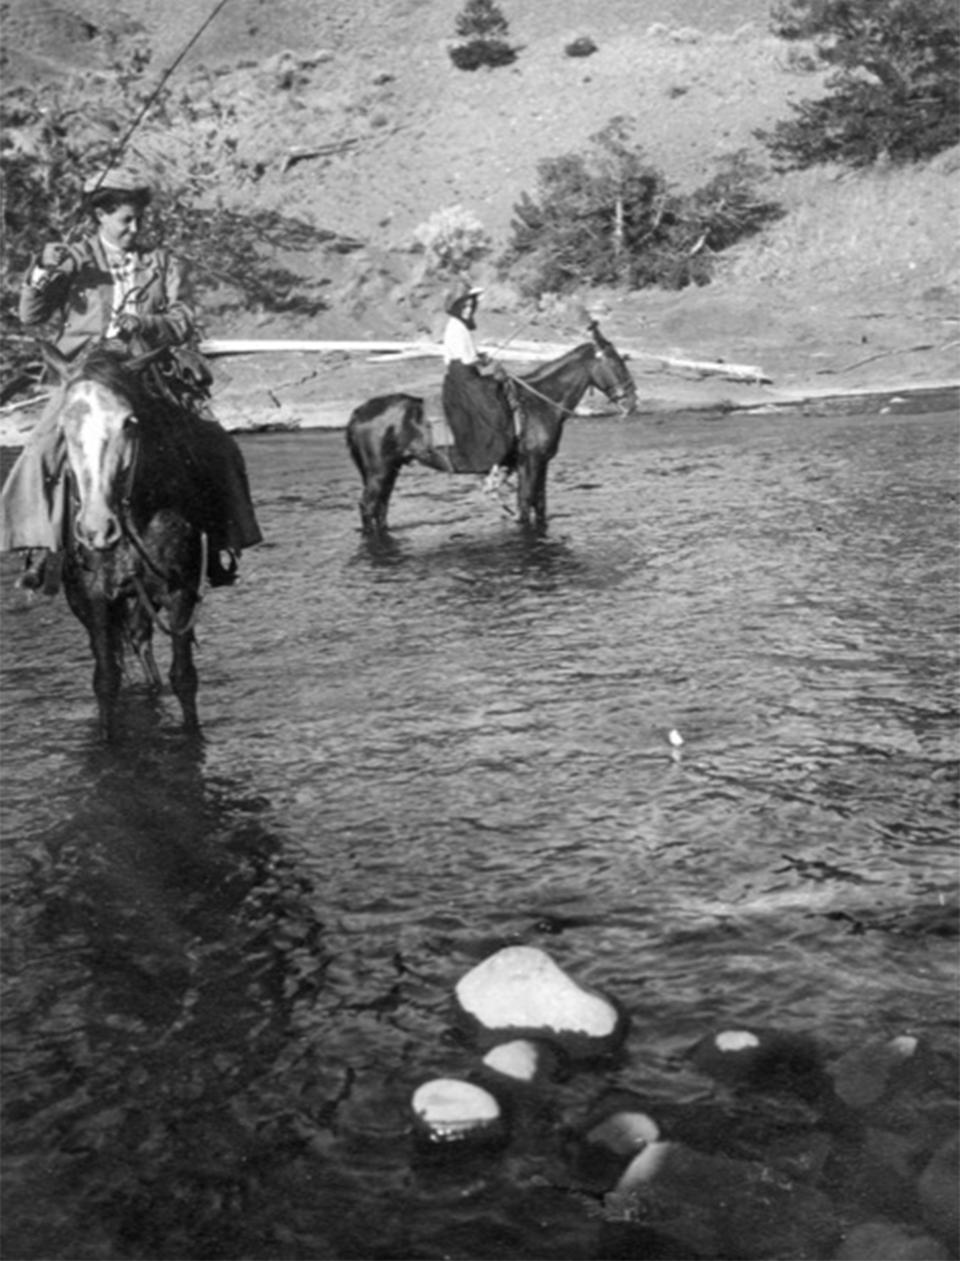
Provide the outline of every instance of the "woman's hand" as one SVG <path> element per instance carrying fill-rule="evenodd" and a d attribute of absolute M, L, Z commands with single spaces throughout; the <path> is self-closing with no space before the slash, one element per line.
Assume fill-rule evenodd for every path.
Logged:
<path fill-rule="evenodd" d="M 143 329 L 143 323 L 142 318 L 134 314 L 122 314 L 117 321 L 117 330 L 116 334 L 119 339 L 126 341 L 130 340 Z"/>

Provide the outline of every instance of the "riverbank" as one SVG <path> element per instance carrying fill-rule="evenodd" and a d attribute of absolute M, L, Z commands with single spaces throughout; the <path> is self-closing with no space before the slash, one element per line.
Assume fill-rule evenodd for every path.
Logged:
<path fill-rule="evenodd" d="M 683 415 L 715 416 L 730 413 L 795 417 L 830 414 L 960 412 L 960 377 L 929 380 L 881 383 L 848 389 L 797 382 L 781 388 L 773 384 L 741 382 L 715 377 L 697 380 L 633 370 L 641 403 L 632 423 Z M 235 380 L 256 366 L 257 355 L 250 354 L 242 365 L 234 365 L 231 380 L 214 393 L 215 410 L 224 426 L 234 433 L 249 433 L 344 428 L 354 407 L 365 398 L 396 388 L 419 391 L 435 415 L 440 412 L 439 366 L 429 378 L 421 366 L 419 380 L 403 383 L 372 373 L 367 363 L 363 390 L 344 394 L 343 365 L 310 368 L 306 362 L 287 364 L 289 370 L 301 369 L 313 388 L 301 384 L 292 397 L 279 378 L 273 387 L 262 383 L 256 392 L 236 386 Z M 43 411 L 46 393 L 0 414 L 0 447 L 17 448 L 23 445 Z M 601 396 L 588 397 L 575 418 L 583 419 L 610 411 Z M 340 377 L 337 397 L 317 399 L 325 379 Z M 308 360 L 307 354 L 287 357 Z"/>

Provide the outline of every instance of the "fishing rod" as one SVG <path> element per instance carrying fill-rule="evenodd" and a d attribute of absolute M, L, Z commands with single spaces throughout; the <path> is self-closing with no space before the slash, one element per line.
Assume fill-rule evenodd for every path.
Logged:
<path fill-rule="evenodd" d="M 97 192 L 112 170 L 116 169 L 130 140 L 157 99 L 168 81 L 190 50 L 230 0 L 218 0 L 217 4 L 164 73 L 156 87 L 147 99 L 119 143 L 110 149 L 110 160 L 87 195 L 91 196 Z M 70 235 L 68 240 L 81 230 L 79 223 Z"/>
<path fill-rule="evenodd" d="M 109 160 L 85 198 L 90 198 L 100 189 L 111 172 L 117 168 L 125 150 L 134 134 L 154 104 L 170 78 L 191 49 L 230 0 L 218 0 L 218 2 L 163 74 L 155 88 L 144 103 L 119 143 L 111 147 Z M 65 238 L 65 246 L 75 245 L 87 228 L 81 211 L 77 212 L 77 219 Z M 47 276 L 46 283 L 50 282 L 53 276 Z"/>
<path fill-rule="evenodd" d="M 149 110 L 153 105 L 169 79 L 190 50 L 230 0 L 220 0 L 211 12 L 161 77 L 157 86 L 144 104 L 118 146 L 112 152 L 112 161 L 119 161 L 127 145 Z M 99 181 L 92 191 L 95 192 L 110 168 L 102 173 Z"/>

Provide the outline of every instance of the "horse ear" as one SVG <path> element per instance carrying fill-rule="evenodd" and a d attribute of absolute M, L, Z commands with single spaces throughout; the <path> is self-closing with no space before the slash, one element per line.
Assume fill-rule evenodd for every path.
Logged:
<path fill-rule="evenodd" d="M 588 326 L 588 330 L 597 349 L 602 352 L 610 348 L 610 344 L 601 333 L 597 319 L 591 315 Z"/>
<path fill-rule="evenodd" d="M 54 344 L 44 340 L 38 340 L 38 346 L 44 365 L 53 376 L 57 385 L 63 384 L 69 377 L 71 373 L 71 361 L 64 356 Z"/>

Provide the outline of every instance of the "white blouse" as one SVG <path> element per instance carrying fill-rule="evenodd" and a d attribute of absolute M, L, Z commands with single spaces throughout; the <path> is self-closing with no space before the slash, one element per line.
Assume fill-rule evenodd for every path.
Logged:
<path fill-rule="evenodd" d="M 459 361 L 465 364 L 472 364 L 477 362 L 478 356 L 471 332 L 461 320 L 452 316 L 447 322 L 443 340 L 444 361 L 447 366 L 453 361 Z"/>

